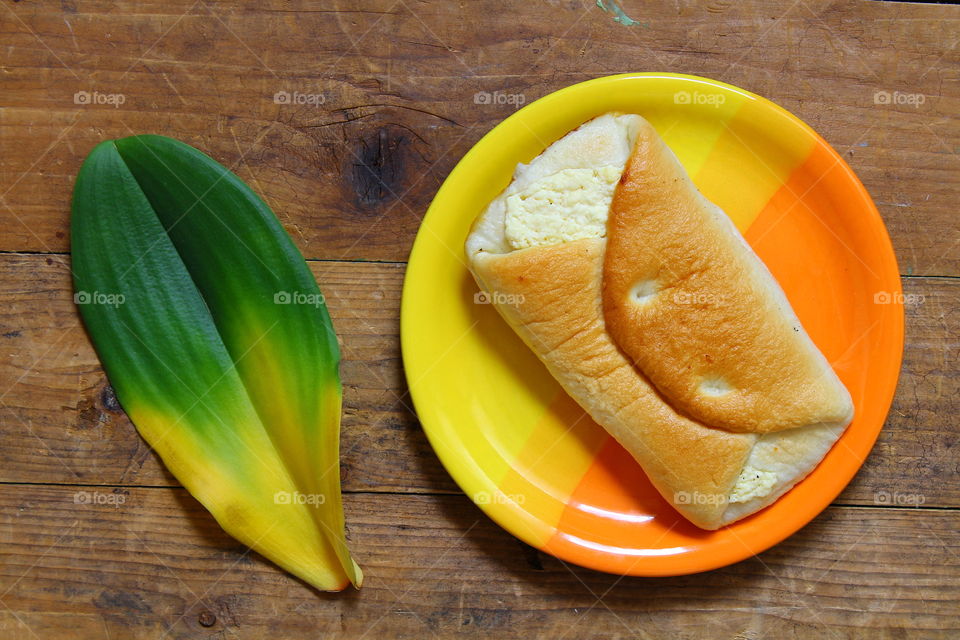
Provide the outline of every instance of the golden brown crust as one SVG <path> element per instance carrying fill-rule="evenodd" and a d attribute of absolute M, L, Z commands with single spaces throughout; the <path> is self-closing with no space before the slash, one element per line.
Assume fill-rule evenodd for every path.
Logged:
<path fill-rule="evenodd" d="M 743 433 L 764 433 L 820 423 L 846 425 L 854 412 L 849 394 L 800 325 L 775 280 L 743 240 L 726 215 L 697 191 L 682 167 L 649 123 L 644 123 L 614 196 L 607 225 L 607 243 L 603 272 L 603 307 L 606 326 L 614 341 L 678 412 L 696 421 Z"/>
<path fill-rule="evenodd" d="M 469 256 L 472 271 L 483 289 L 503 294 L 494 298 L 515 300 L 516 304 L 497 306 L 500 312 L 544 363 L 567 392 L 635 457 L 654 485 L 683 515 L 701 528 L 714 529 L 725 523 L 726 500 L 757 439 L 756 435 L 732 433 L 703 426 L 676 413 L 643 378 L 614 343 L 604 327 L 600 297 L 604 239 L 584 239 L 552 246 L 526 249 L 504 254 L 477 253 Z"/>

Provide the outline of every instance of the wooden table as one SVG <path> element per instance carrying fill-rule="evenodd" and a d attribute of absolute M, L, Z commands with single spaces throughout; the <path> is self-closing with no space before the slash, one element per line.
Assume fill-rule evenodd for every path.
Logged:
<path fill-rule="evenodd" d="M 848 638 L 960 637 L 960 468 L 958 448 L 960 317 L 960 123 L 960 7 L 863 0 L 622 2 L 640 25 L 618 25 L 591 0 L 345 1 L 267 0 L 237 4 L 201 0 L 4 2 L 0 12 L 0 274 L 0 638 L 295 638 L 360 637 L 635 638 Z M 527 102 L 578 80 L 634 69 L 680 71 L 726 80 L 773 99 L 815 127 L 851 164 L 875 199 L 896 246 L 905 292 L 919 297 L 907 306 L 907 346 L 898 393 L 879 442 L 863 469 L 836 502 L 802 531 L 758 557 L 707 574 L 667 579 L 620 578 L 569 566 L 526 546 L 495 525 L 457 489 L 424 439 L 405 388 L 398 343 L 398 314 L 405 260 L 424 211 L 442 180 L 471 145 L 515 108 L 512 104 L 474 104 L 477 91 L 522 95 Z M 232 166 L 275 209 L 321 281 L 344 346 L 343 477 L 349 537 L 368 578 L 363 590 L 320 595 L 226 536 L 149 451 L 115 401 L 71 301 L 68 224 L 71 187 L 83 157 L 101 140 L 147 131 L 176 136 Z M 322 94 L 322 104 L 276 104 L 274 93 Z M 877 104 L 877 91 L 915 99 Z"/>

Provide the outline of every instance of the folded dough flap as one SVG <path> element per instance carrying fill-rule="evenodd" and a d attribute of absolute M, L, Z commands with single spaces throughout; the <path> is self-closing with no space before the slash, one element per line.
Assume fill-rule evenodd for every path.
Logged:
<path fill-rule="evenodd" d="M 696 421 L 736 432 L 765 433 L 812 425 L 845 426 L 852 419 L 853 407 L 849 393 L 800 324 L 778 283 L 744 240 L 727 215 L 698 192 L 678 160 L 649 123 L 643 122 L 609 209 L 603 277 L 603 305 L 606 324 L 613 339 L 675 409 Z"/>
<path fill-rule="evenodd" d="M 605 116 L 595 119 L 552 146 L 529 165 L 519 167 L 513 183 L 479 216 L 466 242 L 468 265 L 481 287 L 492 295 L 496 308 L 575 401 L 633 455 L 660 493 L 685 517 L 702 528 L 715 529 L 754 512 L 773 502 L 816 466 L 842 431 L 842 426 L 815 425 L 761 435 L 714 428 L 678 412 L 649 381 L 615 341 L 606 327 L 602 297 L 607 209 L 613 196 L 610 177 L 602 172 L 569 171 L 612 165 L 614 187 L 645 122 L 637 116 Z M 599 226 L 564 227 L 564 222 L 578 215 L 591 216 L 581 205 L 587 201 L 599 202 L 603 210 Z"/>

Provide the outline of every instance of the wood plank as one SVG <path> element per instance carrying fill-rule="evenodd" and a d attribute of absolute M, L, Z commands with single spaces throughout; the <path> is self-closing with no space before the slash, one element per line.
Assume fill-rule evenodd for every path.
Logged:
<path fill-rule="evenodd" d="M 0 430 L 5 444 L 0 450 L 0 481 L 149 485 L 176 485 L 108 393 L 106 379 L 79 321 L 71 296 L 68 266 L 60 256 L 0 254 Z M 345 398 L 342 439 L 344 486 L 346 491 L 459 492 L 430 448 L 413 413 L 405 384 L 399 350 L 399 307 L 404 265 L 367 263 L 315 262 L 309 263 L 327 295 L 331 313 L 343 343 Z M 960 470 L 953 452 L 960 429 L 953 417 L 960 412 L 960 381 L 951 356 L 960 348 L 960 319 L 954 311 L 960 304 L 960 280 L 939 278 L 905 278 L 904 287 L 915 303 L 906 305 L 908 331 L 903 373 L 895 402 L 875 450 L 849 488 L 837 499 L 844 504 L 873 505 L 886 494 L 922 494 L 927 506 L 960 506 Z"/>
<path fill-rule="evenodd" d="M 139 436 L 113 397 L 88 338 L 83 330 L 72 299 L 69 267 L 62 256 L 0 254 L 0 403 L 0 428 L 5 444 L 0 450 L 0 481 L 18 481 L 166 485 L 177 484 Z M 396 264 L 310 262 L 310 266 L 323 287 L 343 349 L 344 406 L 342 448 L 344 486 L 358 490 L 456 490 L 454 485 L 432 452 L 410 408 L 399 353 L 399 307 L 404 265 Z"/>
<path fill-rule="evenodd" d="M 367 576 L 364 588 L 337 595 L 319 594 L 230 539 L 194 500 L 179 489 L 90 489 L 24 485 L 0 487 L 0 604 L 0 628 L 5 638 L 69 637 L 182 638 L 396 637 L 601 638 L 695 638 L 773 638 L 902 638 L 948 638 L 960 632 L 956 603 L 960 595 L 960 511 L 833 507 L 793 537 L 757 557 L 707 574 L 663 579 L 620 578 L 571 566 L 526 546 L 493 523 L 463 496 L 348 495 L 346 507 L 350 543 Z"/>
<path fill-rule="evenodd" d="M 650 3 L 636 10 L 641 26 L 619 26 L 591 2 L 526 2 L 483 0 L 461 3 L 373 0 L 364 4 L 274 0 L 245 4 L 180 2 L 71 2 L 58 4 L 20 3 L 4 7 L 17 17 L 3 20 L 5 106 L 0 112 L 0 180 L 3 196 L 0 250 L 66 252 L 69 193 L 81 160 L 98 140 L 141 132 L 164 132 L 203 149 L 237 171 L 265 196 L 310 258 L 405 260 L 421 217 L 442 180 L 473 143 L 514 108 L 510 105 L 475 105 L 473 97 L 479 90 L 521 94 L 528 102 L 575 81 L 628 70 L 680 70 L 728 81 L 771 98 L 811 124 L 848 159 L 876 200 L 890 231 L 905 275 L 960 275 L 960 241 L 955 214 L 960 142 L 960 50 L 955 46 L 960 7 L 847 0 Z M 124 105 L 77 105 L 72 98 L 77 91 L 125 95 Z M 322 105 L 274 104 L 277 91 L 323 94 Z M 880 91 L 923 96 L 923 104 L 875 104 Z"/>

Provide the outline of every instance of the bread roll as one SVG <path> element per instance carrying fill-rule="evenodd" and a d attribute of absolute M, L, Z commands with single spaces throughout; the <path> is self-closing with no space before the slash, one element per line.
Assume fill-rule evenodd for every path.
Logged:
<path fill-rule="evenodd" d="M 479 215 L 466 241 L 467 264 L 481 288 L 491 294 L 497 309 L 572 398 L 633 455 L 663 497 L 691 522 L 704 529 L 715 529 L 757 511 L 776 500 L 815 467 L 842 433 L 846 423 L 808 423 L 777 431 L 721 428 L 694 420 L 660 394 L 610 334 L 604 316 L 603 298 L 609 212 L 625 164 L 637 165 L 656 145 L 637 142 L 640 137 L 657 135 L 640 116 L 608 114 L 592 120 L 553 144 L 529 164 L 518 166 L 511 184 Z"/>

